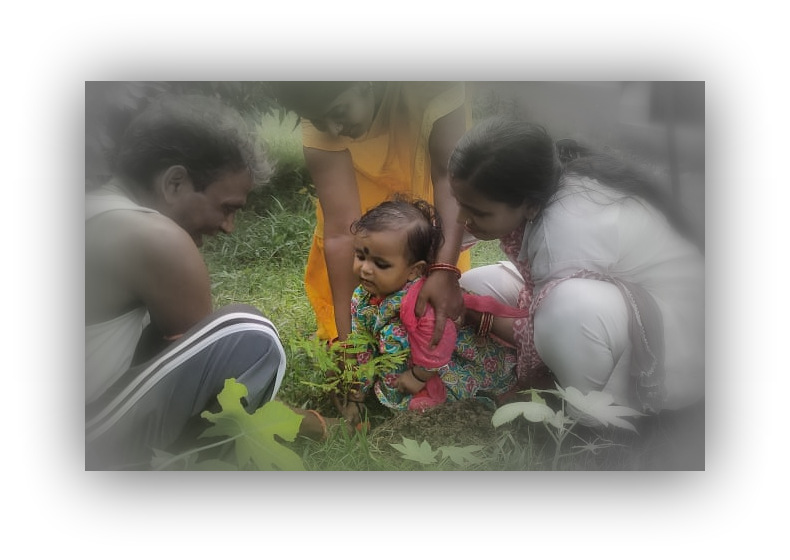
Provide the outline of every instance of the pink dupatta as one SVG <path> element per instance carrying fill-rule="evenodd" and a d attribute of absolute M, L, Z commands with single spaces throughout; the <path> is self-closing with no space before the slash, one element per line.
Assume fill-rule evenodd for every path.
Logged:
<path fill-rule="evenodd" d="M 457 342 L 457 329 L 453 320 L 447 319 L 441 339 L 435 347 L 431 349 L 430 344 L 436 319 L 434 309 L 429 305 L 421 318 L 417 316 L 415 310 L 417 298 L 424 282 L 424 278 L 420 278 L 410 286 L 401 303 L 400 317 L 408 336 L 413 365 L 434 370 L 446 366 L 450 361 Z M 464 293 L 464 303 L 467 308 L 482 312 L 489 312 L 496 316 L 515 318 L 526 317 L 529 310 L 510 307 L 489 296 L 482 296 Z M 433 375 L 420 392 L 413 396 L 409 409 L 426 408 L 446 401 L 446 390 L 439 375 Z"/>

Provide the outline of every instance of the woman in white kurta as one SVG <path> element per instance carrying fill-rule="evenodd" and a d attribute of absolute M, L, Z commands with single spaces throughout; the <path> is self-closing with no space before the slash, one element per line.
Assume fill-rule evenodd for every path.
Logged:
<path fill-rule="evenodd" d="M 683 232 L 682 225 L 646 179 L 618 159 L 581 148 L 559 149 L 542 128 L 528 123 L 493 119 L 479 124 L 460 141 L 450 161 L 451 184 L 467 229 L 479 239 L 498 239 L 510 262 L 468 271 L 460 282 L 466 290 L 496 296 L 504 302 L 532 310 L 527 319 L 496 319 L 493 331 L 509 337 L 519 349 L 519 374 L 523 386 L 550 387 L 554 382 L 586 392 L 597 390 L 611 393 L 617 402 L 648 412 L 681 408 L 704 398 L 704 260 L 701 252 Z"/>

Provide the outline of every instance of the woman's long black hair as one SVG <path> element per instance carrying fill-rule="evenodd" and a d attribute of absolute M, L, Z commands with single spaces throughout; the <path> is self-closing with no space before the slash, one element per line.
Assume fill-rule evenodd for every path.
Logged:
<path fill-rule="evenodd" d="M 677 230 L 689 239 L 693 239 L 692 230 L 675 203 L 655 179 L 637 164 L 622 156 L 592 149 L 573 140 L 565 139 L 555 142 L 543 126 L 525 121 L 493 117 L 480 122 L 462 137 L 451 156 L 448 168 L 452 177 L 466 182 L 492 200 L 516 206 L 526 203 L 543 209 L 558 190 L 562 176 L 572 174 L 588 177 L 628 195 L 644 200 L 662 212 Z"/>

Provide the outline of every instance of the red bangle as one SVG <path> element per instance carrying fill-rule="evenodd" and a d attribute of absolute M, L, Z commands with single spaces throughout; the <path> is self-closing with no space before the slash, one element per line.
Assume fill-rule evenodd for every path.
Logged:
<path fill-rule="evenodd" d="M 453 272 L 460 280 L 462 274 L 461 270 L 456 266 L 444 263 L 434 263 L 436 264 L 429 265 L 427 269 L 428 273 L 429 274 L 437 270 L 441 270 Z"/>
<path fill-rule="evenodd" d="M 483 312 L 480 321 L 477 332 L 478 336 L 485 336 L 489 334 L 493 325 L 494 317 L 492 313 L 488 312 Z"/>

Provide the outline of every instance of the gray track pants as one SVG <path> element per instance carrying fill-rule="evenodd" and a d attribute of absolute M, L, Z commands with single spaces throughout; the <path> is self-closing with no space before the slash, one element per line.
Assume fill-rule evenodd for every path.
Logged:
<path fill-rule="evenodd" d="M 250 412 L 275 396 L 281 384 L 286 364 L 285 354 L 274 325 L 254 308 L 246 305 L 231 305 L 217 310 L 152 359 L 127 371 L 115 384 L 98 399 L 86 405 L 86 470 L 146 468 L 150 463 L 154 449 L 165 449 L 178 439 L 187 424 L 204 410 L 222 389 L 226 379 L 234 378 L 248 388 L 245 408 Z"/>

